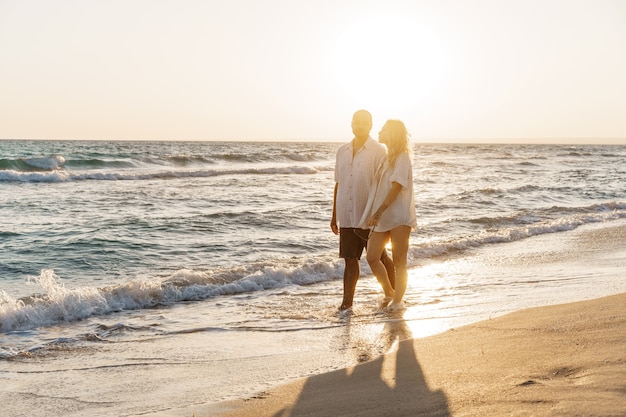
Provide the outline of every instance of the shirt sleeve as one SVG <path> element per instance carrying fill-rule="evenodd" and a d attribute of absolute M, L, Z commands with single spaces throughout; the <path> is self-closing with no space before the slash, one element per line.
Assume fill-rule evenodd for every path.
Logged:
<path fill-rule="evenodd" d="M 336 157 L 334 173 L 334 182 L 338 183 L 342 180 L 346 180 L 342 176 L 345 167 L 343 163 L 344 162 L 347 145 L 343 144 L 338 150 L 336 154 Z M 347 151 L 351 153 L 351 150 Z"/>
<path fill-rule="evenodd" d="M 412 166 L 410 158 L 406 153 L 402 153 L 404 154 L 399 155 L 396 161 L 392 174 L 390 178 L 391 182 L 396 182 L 404 188 L 408 188 L 411 181 L 412 175 Z"/>

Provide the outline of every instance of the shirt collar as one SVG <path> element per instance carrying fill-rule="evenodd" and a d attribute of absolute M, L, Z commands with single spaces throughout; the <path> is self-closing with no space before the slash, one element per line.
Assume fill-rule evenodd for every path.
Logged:
<path fill-rule="evenodd" d="M 361 148 L 356 152 L 360 152 L 362 148 L 363 149 L 371 147 L 374 140 L 370 135 L 363 144 Z M 354 147 L 354 137 L 353 140 L 351 142 L 352 147 Z"/>

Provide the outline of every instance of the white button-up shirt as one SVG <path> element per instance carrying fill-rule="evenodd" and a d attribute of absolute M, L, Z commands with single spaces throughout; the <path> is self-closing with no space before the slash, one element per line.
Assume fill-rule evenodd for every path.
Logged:
<path fill-rule="evenodd" d="M 336 214 L 338 226 L 345 228 L 355 228 L 360 226 L 360 221 L 367 204 L 370 193 L 375 192 L 376 182 L 375 174 L 378 166 L 386 157 L 386 147 L 369 137 L 353 158 L 353 146 L 352 141 L 340 147 L 337 152 L 334 178 L 338 186 L 336 200 Z"/>

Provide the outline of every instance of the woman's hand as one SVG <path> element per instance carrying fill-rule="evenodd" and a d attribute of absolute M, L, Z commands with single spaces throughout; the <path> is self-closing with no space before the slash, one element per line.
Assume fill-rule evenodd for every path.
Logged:
<path fill-rule="evenodd" d="M 373 227 L 378 225 L 381 216 L 383 212 L 387 209 L 388 205 L 384 202 L 378 209 L 370 218 L 368 221 L 368 226 Z"/>

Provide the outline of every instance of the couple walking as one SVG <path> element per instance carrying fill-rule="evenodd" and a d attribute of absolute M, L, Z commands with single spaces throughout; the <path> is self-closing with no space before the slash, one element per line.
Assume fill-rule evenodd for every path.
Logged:
<path fill-rule="evenodd" d="M 388 120 L 379 133 L 379 143 L 371 138 L 372 115 L 364 109 L 353 114 L 352 124 L 353 140 L 338 149 L 336 157 L 335 176 L 331 230 L 340 236 L 339 255 L 345 260 L 343 300 L 339 310 L 345 310 L 352 307 L 355 289 L 360 273 L 360 258 L 365 247 L 369 266 L 384 290 L 385 297 L 381 307 L 396 310 L 402 309 L 402 299 L 406 290 L 408 274 L 406 265 L 410 233 L 416 226 L 412 171 L 409 138 L 405 125 L 400 120 Z M 391 240 L 392 258 L 388 256 L 385 246 Z"/>

